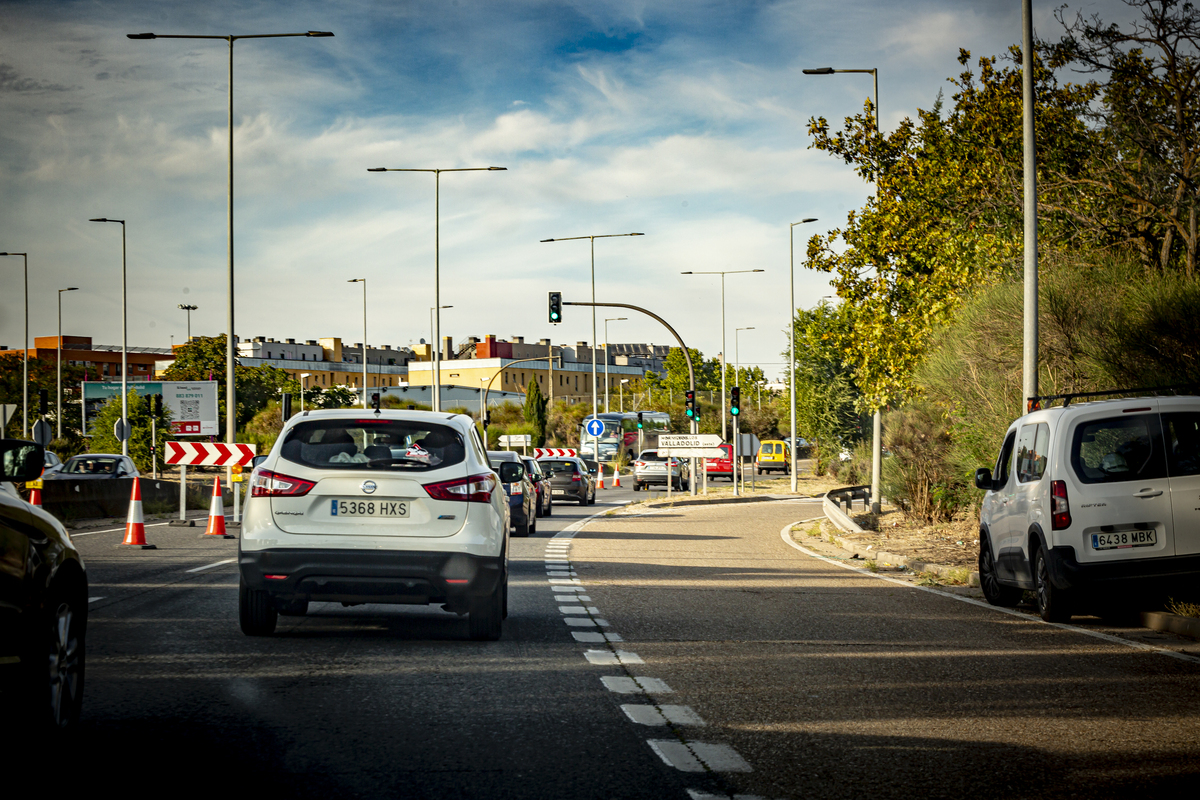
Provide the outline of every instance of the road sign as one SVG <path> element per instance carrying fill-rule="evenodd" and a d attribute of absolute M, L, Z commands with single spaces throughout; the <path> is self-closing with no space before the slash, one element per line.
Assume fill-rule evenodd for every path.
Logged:
<path fill-rule="evenodd" d="M 746 457 L 753 457 L 758 451 L 761 444 L 757 436 L 750 433 L 740 433 L 739 454 Z"/>
<path fill-rule="evenodd" d="M 592 419 L 587 422 L 586 431 L 590 436 L 597 437 L 601 436 L 604 431 L 604 425 L 603 421 L 596 419 Z"/>
<path fill-rule="evenodd" d="M 553 457 L 575 457 L 577 454 L 577 450 L 572 448 L 534 448 L 534 458 Z"/>
<path fill-rule="evenodd" d="M 725 453 L 721 448 L 687 447 L 675 447 L 665 448 L 660 446 L 657 451 L 661 456 L 677 458 L 722 458 Z"/>
<path fill-rule="evenodd" d="M 238 444 L 183 442 L 166 441 L 165 463 L 187 465 L 228 466 L 235 464 L 244 465 L 250 463 L 256 453 L 256 444 Z"/>
<path fill-rule="evenodd" d="M 131 436 L 131 429 L 127 420 L 119 419 L 114 424 L 114 437 L 119 441 L 127 441 Z"/>
<path fill-rule="evenodd" d="M 522 435 L 503 435 L 499 437 L 499 442 L 501 446 L 529 446 L 532 442 L 532 437 L 527 433 Z"/>
<path fill-rule="evenodd" d="M 658 438 L 658 446 L 660 450 L 664 448 L 717 448 L 722 444 L 721 437 L 716 434 L 660 434 Z"/>
<path fill-rule="evenodd" d="M 177 436 L 207 435 L 217 435 L 219 429 L 218 410 L 218 384 L 214 381 L 178 382 L 128 381 L 128 389 L 137 391 L 139 396 L 146 397 L 161 395 L 166 408 L 170 411 L 172 433 Z M 85 407 L 85 436 L 91 436 L 90 427 L 104 402 L 113 397 L 120 397 L 122 384 L 118 381 L 105 382 L 97 381 L 87 381 L 82 384 Z"/>
<path fill-rule="evenodd" d="M 4 428 L 16 413 L 17 405 L 15 404 L 0 404 L 0 429 Z"/>
<path fill-rule="evenodd" d="M 44 447 L 48 445 L 52 439 L 52 428 L 47 422 L 39 419 L 34 423 L 32 433 L 33 441 Z"/>

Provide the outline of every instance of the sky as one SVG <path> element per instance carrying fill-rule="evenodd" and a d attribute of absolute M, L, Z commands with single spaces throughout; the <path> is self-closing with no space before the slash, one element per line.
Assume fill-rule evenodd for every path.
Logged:
<path fill-rule="evenodd" d="M 668 319 L 687 343 L 710 357 L 721 351 L 721 278 L 680 272 L 764 269 L 725 277 L 727 358 L 741 361 L 779 375 L 789 319 L 789 223 L 814 216 L 818 222 L 796 227 L 795 305 L 810 308 L 832 293 L 827 276 L 803 268 L 806 237 L 839 226 L 872 192 L 847 164 L 810 148 L 808 118 L 822 115 L 835 124 L 860 111 L 872 88 L 870 75 L 804 76 L 803 68 L 878 69 L 881 120 L 886 130 L 950 93 L 960 47 L 978 56 L 1000 54 L 1020 39 L 1020 0 L 809 1 L 489 0 L 254 2 L 147 0 L 0 1 L 0 251 L 29 252 L 29 337 L 56 335 L 58 288 L 79 287 L 62 296 L 63 332 L 111 345 L 121 341 L 121 225 L 89 223 L 95 217 L 126 219 L 128 345 L 166 347 L 185 339 L 187 303 L 194 336 L 226 331 L 229 47 L 223 40 L 129 40 L 127 33 L 218 35 L 333 31 L 335 37 L 240 40 L 234 45 L 235 327 L 239 337 L 362 340 L 363 288 L 352 278 L 366 278 L 368 343 L 405 346 L 429 339 L 435 268 L 435 178 L 425 173 L 367 173 L 367 168 L 507 167 L 506 171 L 442 174 L 440 184 L 440 293 L 442 335 L 603 342 L 606 317 L 610 341 L 676 344 L 658 322 L 621 309 L 599 309 L 599 334 L 593 338 L 590 309 L 568 306 L 558 327 L 547 322 L 547 291 L 562 291 L 567 302 L 591 299 L 588 241 L 541 243 L 543 239 L 643 231 L 644 235 L 595 242 L 595 300 L 638 304 Z M 23 346 L 21 258 L 0 258 L 0 345 Z M 1124 24 L 1134 15 L 1120 0 L 1068 3 L 1069 8 Z M 1034 2 L 1035 33 L 1047 39 L 1062 35 L 1051 3 Z"/>

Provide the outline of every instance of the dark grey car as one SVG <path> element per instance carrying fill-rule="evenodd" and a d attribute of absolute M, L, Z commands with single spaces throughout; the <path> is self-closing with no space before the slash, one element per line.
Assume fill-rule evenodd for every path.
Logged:
<path fill-rule="evenodd" d="M 596 476 L 581 459 L 572 457 L 545 457 L 538 460 L 544 472 L 552 472 L 549 482 L 553 498 L 566 500 L 575 500 L 581 505 L 594 504 L 596 495 Z"/>
<path fill-rule="evenodd" d="M 520 482 L 502 485 L 509 497 L 512 530 L 516 536 L 526 536 L 536 533 L 537 503 L 537 491 L 527 470 Z M 511 451 L 488 451 L 489 460 L 494 468 L 502 461 L 510 461 L 525 466 L 519 454 Z"/>

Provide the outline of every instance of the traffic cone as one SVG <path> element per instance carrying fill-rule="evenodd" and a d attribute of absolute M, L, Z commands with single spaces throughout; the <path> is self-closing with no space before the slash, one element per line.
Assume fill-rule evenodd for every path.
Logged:
<path fill-rule="evenodd" d="M 216 536 L 230 539 L 237 538 L 226 532 L 221 488 L 220 477 L 215 477 L 214 485 L 207 528 L 205 536 Z"/>
<path fill-rule="evenodd" d="M 605 489 L 604 476 L 604 469 L 603 464 L 599 464 L 599 478 L 597 486 L 598 489 Z"/>
<path fill-rule="evenodd" d="M 29 504 L 33 506 L 42 507 L 42 489 L 35 487 L 30 489 L 29 500 Z"/>
<path fill-rule="evenodd" d="M 620 488 L 621 486 L 619 475 L 619 468 L 615 468 L 614 471 L 613 488 Z"/>
<path fill-rule="evenodd" d="M 120 546 L 126 546 L 137 547 L 141 549 L 156 549 L 155 545 L 147 544 L 145 537 L 145 529 L 139 478 L 133 478 L 133 484 L 124 540 Z"/>

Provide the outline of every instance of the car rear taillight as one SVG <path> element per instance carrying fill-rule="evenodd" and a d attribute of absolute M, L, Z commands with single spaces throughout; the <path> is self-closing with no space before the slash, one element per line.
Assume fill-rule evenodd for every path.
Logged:
<path fill-rule="evenodd" d="M 574 482 L 578 482 L 582 481 L 582 477 L 578 474 L 573 474 L 572 477 L 572 481 Z"/>
<path fill-rule="evenodd" d="M 1052 530 L 1058 530 L 1068 528 L 1071 524 L 1071 518 L 1065 481 L 1057 480 L 1051 482 L 1051 502 Z"/>
<path fill-rule="evenodd" d="M 639 468 L 643 468 L 646 466 L 645 462 L 639 460 L 635 462 L 635 467 Z"/>
<path fill-rule="evenodd" d="M 492 493 L 497 485 L 497 480 L 491 472 L 464 478 L 422 485 L 430 497 L 437 500 L 477 502 L 490 503 Z"/>
<path fill-rule="evenodd" d="M 261 468 L 252 473 L 250 481 L 250 497 L 297 497 L 304 496 L 315 486 L 315 482 L 265 470 Z"/>

